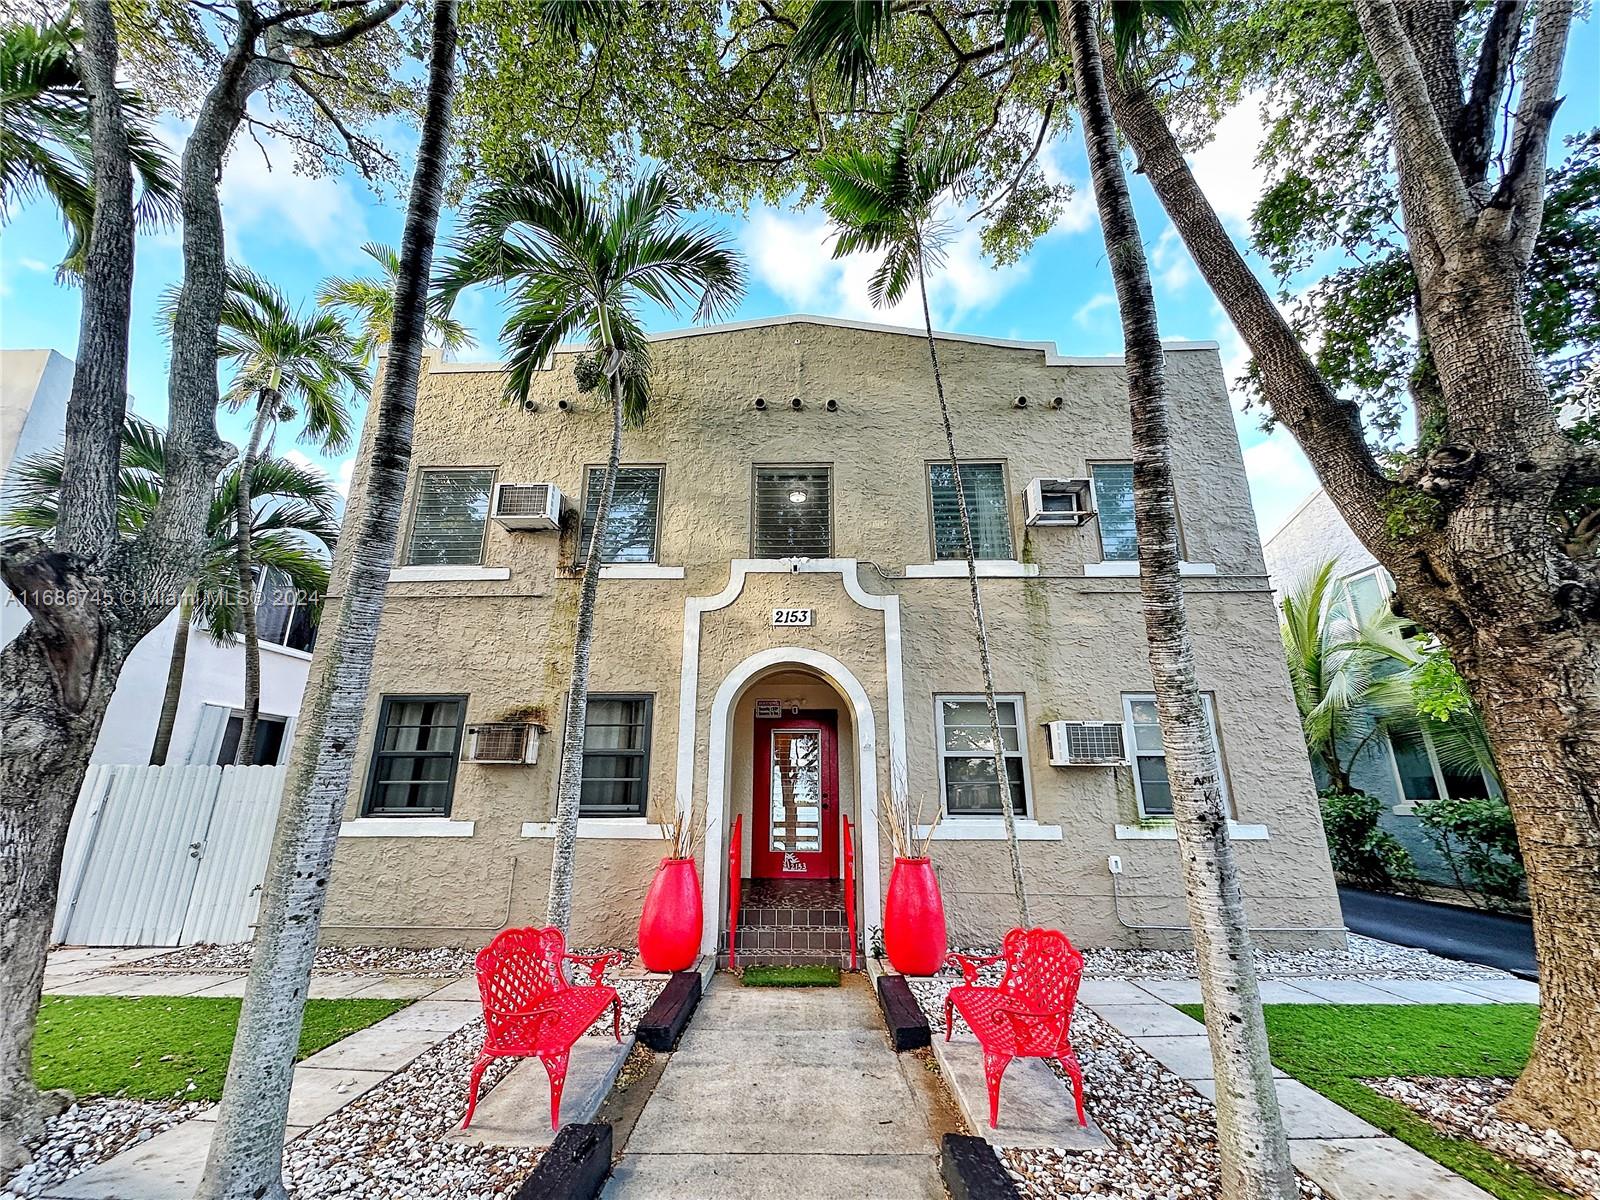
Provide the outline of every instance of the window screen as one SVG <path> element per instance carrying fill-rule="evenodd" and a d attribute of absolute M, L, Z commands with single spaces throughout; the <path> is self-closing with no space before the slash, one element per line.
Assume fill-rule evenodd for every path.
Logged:
<path fill-rule="evenodd" d="M 436 816 L 449 814 L 461 735 L 466 697 L 388 696 L 382 700 L 366 809 L 372 815 L 397 816 Z"/>
<path fill-rule="evenodd" d="M 424 470 L 419 477 L 407 558 L 407 565 L 478 565 L 482 560 L 484 533 L 494 472 L 490 470 Z"/>
<path fill-rule="evenodd" d="M 960 477 L 973 537 L 975 558 L 980 559 L 1009 559 L 1013 557 L 1008 504 L 1003 467 L 998 463 L 962 463 L 960 467 Z M 935 555 L 940 560 L 965 558 L 953 473 L 948 463 L 935 463 L 928 466 Z"/>
<path fill-rule="evenodd" d="M 611 695 L 595 694 L 588 698 L 583 750 L 583 771 L 580 798 L 580 816 L 644 816 L 647 808 L 648 777 L 652 706 L 650 695 Z"/>
<path fill-rule="evenodd" d="M 1133 506 L 1133 469 L 1131 464 L 1098 464 L 1091 467 L 1099 533 L 1103 561 L 1129 561 L 1138 559 L 1138 546 Z"/>
<path fill-rule="evenodd" d="M 938 702 L 942 777 L 947 815 L 1001 815 L 1000 796 L 993 758 L 993 742 L 986 701 L 983 697 L 942 697 Z M 1026 780 L 1018 715 L 1021 700 L 1014 698 L 997 698 L 997 709 L 1014 812 L 1026 814 Z"/>
<path fill-rule="evenodd" d="M 600 546 L 602 563 L 652 563 L 656 561 L 662 469 L 658 467 L 620 467 Z M 588 470 L 582 533 L 578 553 L 581 561 L 586 554 L 593 529 L 604 473 L 599 467 Z"/>
<path fill-rule="evenodd" d="M 757 558 L 829 558 L 831 553 L 831 468 L 814 467 L 757 467 L 755 471 L 753 556 Z"/>

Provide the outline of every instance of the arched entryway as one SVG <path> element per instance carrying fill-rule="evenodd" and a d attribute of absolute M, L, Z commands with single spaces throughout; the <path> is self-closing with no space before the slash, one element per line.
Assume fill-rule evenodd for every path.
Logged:
<path fill-rule="evenodd" d="M 751 655 L 731 670 L 719 685 L 712 704 L 708 743 L 703 892 L 706 912 L 702 950 L 715 955 L 727 918 L 729 832 L 735 808 L 748 814 L 756 764 L 751 760 L 756 751 L 770 753 L 774 731 L 802 741 L 815 729 L 818 747 L 825 745 L 832 725 L 839 781 L 838 800 L 856 831 L 856 907 L 862 932 L 881 923 L 879 887 L 877 723 L 867 694 L 857 677 L 836 658 L 816 649 L 790 646 L 773 648 Z M 783 703 L 779 719 L 756 720 L 753 703 L 765 680 Z M 830 723 L 827 709 L 804 698 L 815 693 L 800 685 L 803 679 L 823 686 L 838 699 L 837 718 Z M 817 856 L 798 855 L 799 865 L 826 876 L 825 840 L 819 838 Z"/>

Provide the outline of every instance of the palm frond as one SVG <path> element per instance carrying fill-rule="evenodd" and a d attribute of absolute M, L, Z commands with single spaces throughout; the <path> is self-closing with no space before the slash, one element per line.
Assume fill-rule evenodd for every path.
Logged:
<path fill-rule="evenodd" d="M 789 52 L 798 64 L 809 67 L 828 66 L 854 101 L 876 69 L 878 51 L 890 34 L 893 17 L 892 4 L 887 0 L 829 0 L 814 5 L 790 44 Z"/>
<path fill-rule="evenodd" d="M 1129 66 L 1145 40 L 1154 35 L 1156 27 L 1164 25 L 1181 37 L 1193 29 L 1195 0 L 1112 0 L 1109 7 L 1113 46 L 1119 68 Z"/>

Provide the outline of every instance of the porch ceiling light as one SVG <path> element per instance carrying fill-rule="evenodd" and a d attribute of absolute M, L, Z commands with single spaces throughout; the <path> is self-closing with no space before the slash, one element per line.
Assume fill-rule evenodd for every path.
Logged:
<path fill-rule="evenodd" d="M 803 489 L 796 488 L 789 493 L 789 500 L 795 504 L 803 504 L 807 499 L 807 494 Z"/>

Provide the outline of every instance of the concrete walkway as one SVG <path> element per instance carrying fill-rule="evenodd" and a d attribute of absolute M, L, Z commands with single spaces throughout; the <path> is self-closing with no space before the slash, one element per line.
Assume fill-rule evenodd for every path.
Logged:
<path fill-rule="evenodd" d="M 76 947 L 52 951 L 47 958 L 43 991 L 49 995 L 182 996 L 243 998 L 246 972 L 203 972 L 141 968 L 144 962 L 171 953 L 171 948 L 98 948 Z M 314 973 L 309 994 L 312 999 L 414 999 L 435 995 L 446 986 L 465 980 L 472 986 L 460 999 L 477 1000 L 477 988 L 470 976 L 421 977 L 373 972 Z"/>
<path fill-rule="evenodd" d="M 888 1046 L 874 1000 L 862 976 L 846 976 L 841 988 L 787 989 L 745 988 L 729 975 L 718 974 L 640 1116 L 603 1195 L 611 1200 L 713 1195 L 730 1200 L 781 1195 L 787 1200 L 822 1200 L 842 1196 L 896 1200 L 942 1200 L 946 1195 L 937 1169 L 938 1134 L 949 1122 L 936 1108 L 934 1086 L 917 1055 L 896 1056 Z"/>
<path fill-rule="evenodd" d="M 1263 1004 L 1450 1004 L 1539 1003 L 1539 991 L 1536 982 L 1512 978 L 1451 979 L 1447 980 L 1347 979 L 1295 977 L 1262 979 L 1259 987 Z M 1081 986 L 1079 1001 L 1094 1006 L 1101 1004 L 1147 1004 L 1157 1001 L 1170 1005 L 1202 1003 L 1199 980 L 1086 980 Z"/>

